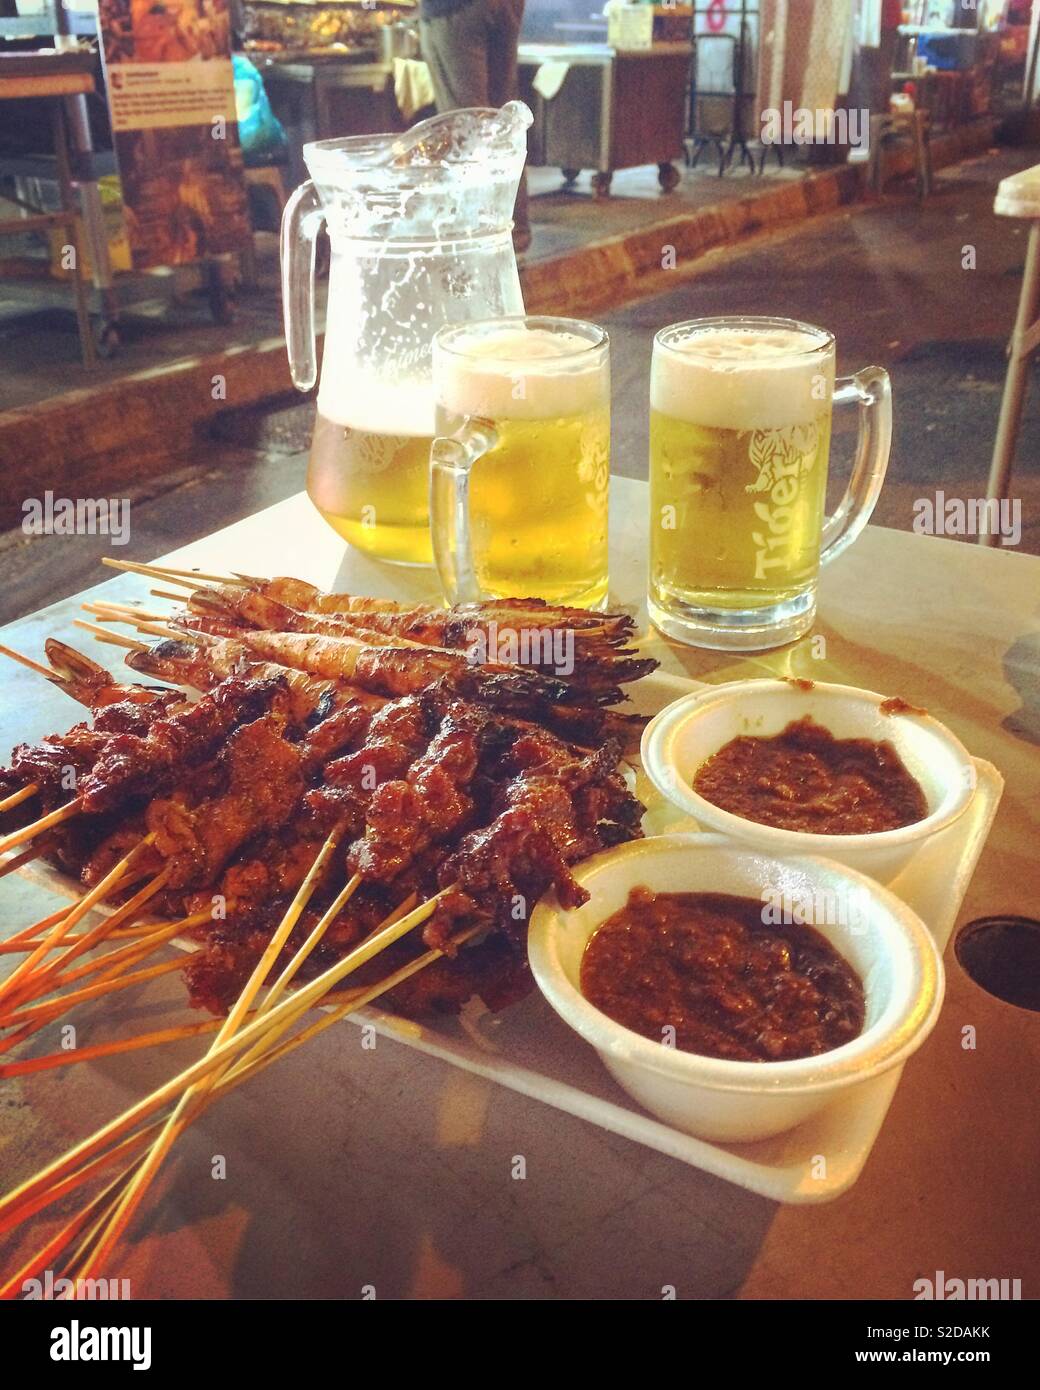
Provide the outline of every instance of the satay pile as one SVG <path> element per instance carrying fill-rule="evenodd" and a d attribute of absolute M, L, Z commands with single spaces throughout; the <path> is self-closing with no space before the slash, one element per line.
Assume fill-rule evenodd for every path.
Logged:
<path fill-rule="evenodd" d="M 324 593 L 293 579 L 201 586 L 164 625 L 172 636 L 128 654 L 133 670 L 168 685 L 119 684 L 102 668 L 53 638 L 46 647 L 56 683 L 92 710 L 92 722 L 14 750 L 9 769 L 0 772 L 0 800 L 32 784 L 36 792 L 0 819 L 2 835 L 76 799 L 78 811 L 33 843 L 49 862 L 90 888 L 141 841 L 123 897 L 158 879 L 148 912 L 172 919 L 209 912 L 184 969 L 191 1001 L 218 1014 L 228 1011 L 330 833 L 337 826 L 342 838 L 283 954 L 292 955 L 351 876 L 361 883 L 307 962 L 305 975 L 325 970 L 400 905 L 441 896 L 422 933 L 400 941 L 367 967 L 379 979 L 432 945 L 453 952 L 393 991 L 390 1006 L 410 1015 L 457 1010 L 474 995 L 498 1009 L 527 993 L 526 930 L 535 903 L 551 887 L 566 906 L 585 901 L 571 870 L 591 853 L 639 836 L 642 810 L 618 768 L 642 721 L 612 708 L 625 700 L 623 687 L 655 668 L 631 648 L 632 619 L 516 600 L 444 610 Z M 454 952 L 460 930 L 477 930 L 470 944 Z M 524 665 L 499 654 L 523 647 Z M 560 667 L 561 633 L 570 659 Z M 523 632 L 520 647 L 502 639 Z"/>

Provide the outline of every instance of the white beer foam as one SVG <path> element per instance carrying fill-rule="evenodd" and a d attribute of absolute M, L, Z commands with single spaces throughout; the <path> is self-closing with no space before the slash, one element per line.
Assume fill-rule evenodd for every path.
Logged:
<path fill-rule="evenodd" d="M 555 332 L 540 328 L 506 327 L 498 330 L 463 334 L 454 339 L 451 351 L 434 346 L 434 373 L 439 404 L 451 415 L 479 416 L 495 420 L 551 419 L 575 415 L 599 407 L 609 401 L 609 366 L 605 355 L 598 351 L 582 336 L 565 331 Z"/>
<path fill-rule="evenodd" d="M 326 349 L 318 395 L 318 411 L 326 419 L 341 427 L 399 437 L 432 437 L 434 433 L 435 407 L 432 383 L 428 376 L 408 378 L 395 382 L 352 364 L 342 377 L 333 370 Z"/>
<path fill-rule="evenodd" d="M 783 428 L 801 423 L 820 412 L 833 393 L 834 354 L 820 351 L 804 356 L 820 345 L 821 339 L 795 329 L 718 327 L 701 330 L 664 348 L 656 345 L 651 378 L 651 408 L 664 414 L 702 427 L 738 430 Z"/>

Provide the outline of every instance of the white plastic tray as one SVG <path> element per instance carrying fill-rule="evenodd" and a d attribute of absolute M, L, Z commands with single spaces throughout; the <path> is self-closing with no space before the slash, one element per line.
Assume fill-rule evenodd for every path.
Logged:
<path fill-rule="evenodd" d="M 417 1024 L 371 1008 L 350 1017 L 353 1023 L 371 1022 L 379 1033 L 777 1201 L 793 1203 L 827 1202 L 847 1190 L 857 1179 L 874 1144 L 903 1070 L 889 1072 L 794 1130 L 770 1140 L 744 1145 L 721 1145 L 698 1140 L 647 1115 L 613 1082 L 593 1050 L 564 1025 L 538 993 L 502 1013 L 467 1011 L 462 1017 Z M 993 765 L 976 759 L 978 790 L 966 814 L 925 846 L 888 886 L 920 915 L 942 950 L 948 941 L 1001 799 L 1003 780 Z M 695 822 L 664 802 L 637 768 L 637 793 L 647 806 L 646 833 L 697 829 Z M 697 687 L 698 683 L 657 673 L 640 683 L 638 709 L 651 714 Z M 76 886 L 58 873 L 30 865 L 21 871 L 56 891 L 70 896 Z"/>

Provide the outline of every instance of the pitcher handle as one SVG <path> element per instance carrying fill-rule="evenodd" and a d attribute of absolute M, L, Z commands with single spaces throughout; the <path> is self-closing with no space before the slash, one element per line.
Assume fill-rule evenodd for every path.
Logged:
<path fill-rule="evenodd" d="M 452 605 L 479 601 L 483 597 L 477 580 L 472 551 L 469 506 L 470 475 L 473 465 L 497 443 L 497 434 L 491 422 L 479 417 L 468 417 L 452 437 L 436 437 L 431 445 L 430 496 L 430 521 L 433 554 L 446 600 Z"/>
<path fill-rule="evenodd" d="M 837 379 L 832 400 L 834 406 L 856 404 L 859 410 L 859 437 L 849 485 L 835 513 L 825 521 L 822 536 L 821 563 L 828 563 L 850 546 L 868 522 L 876 504 L 888 465 L 892 432 L 892 410 L 890 378 L 882 368 L 870 366 L 849 377 Z"/>
<path fill-rule="evenodd" d="M 280 246 L 283 316 L 290 369 L 294 385 L 301 391 L 308 391 L 314 386 L 317 376 L 314 300 L 316 240 L 324 221 L 324 212 L 314 182 L 308 181 L 298 187 L 287 202 L 282 216 Z"/>

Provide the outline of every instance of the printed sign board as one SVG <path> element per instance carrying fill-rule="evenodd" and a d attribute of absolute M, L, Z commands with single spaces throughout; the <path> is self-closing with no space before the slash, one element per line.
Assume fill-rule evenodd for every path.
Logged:
<path fill-rule="evenodd" d="M 231 18 L 228 0 L 100 0 L 99 10 L 106 81 L 114 144 L 121 178 L 124 211 L 135 269 L 180 264 L 240 248 L 250 235 L 242 156 L 237 129 L 231 57 Z"/>

